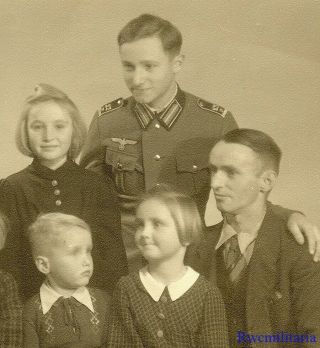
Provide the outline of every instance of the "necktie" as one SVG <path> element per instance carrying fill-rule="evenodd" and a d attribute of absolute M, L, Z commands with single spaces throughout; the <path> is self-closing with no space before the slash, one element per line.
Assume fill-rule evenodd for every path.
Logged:
<path fill-rule="evenodd" d="M 226 243 L 225 263 L 227 272 L 230 273 L 235 266 L 241 256 L 241 254 L 239 246 L 238 239 L 237 235 L 233 235 Z"/>
<path fill-rule="evenodd" d="M 233 235 L 227 242 L 227 246 L 226 250 L 225 259 L 226 270 L 228 274 L 230 281 L 235 284 L 240 278 L 242 271 L 246 268 L 247 264 L 245 258 L 241 253 L 239 246 L 238 239 L 237 235 Z"/>

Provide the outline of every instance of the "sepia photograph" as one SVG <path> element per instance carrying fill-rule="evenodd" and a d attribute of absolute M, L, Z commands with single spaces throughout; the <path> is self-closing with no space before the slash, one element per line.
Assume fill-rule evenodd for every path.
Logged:
<path fill-rule="evenodd" d="M 320 0 L 212 0 L 0 0 L 0 162 L 0 348 L 75 347 L 204 347 L 320 347 L 320 44 Z"/>

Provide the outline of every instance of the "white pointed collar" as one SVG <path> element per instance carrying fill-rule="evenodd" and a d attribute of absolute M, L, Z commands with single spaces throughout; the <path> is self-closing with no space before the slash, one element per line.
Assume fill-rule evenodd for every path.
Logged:
<path fill-rule="evenodd" d="M 51 308 L 58 299 L 63 296 L 57 292 L 52 288 L 48 282 L 45 282 L 41 285 L 40 290 L 40 298 L 42 310 L 43 314 L 46 314 Z M 94 312 L 94 310 L 90 294 L 87 288 L 86 287 L 82 287 L 75 290 L 75 291 L 70 297 L 74 298 L 79 302 L 84 305 L 92 312 Z"/>
<path fill-rule="evenodd" d="M 195 271 L 190 267 L 186 266 L 187 268 L 186 273 L 178 280 L 167 285 L 168 290 L 171 300 L 174 301 L 181 297 L 182 295 L 190 289 L 199 277 L 199 273 Z M 158 302 L 166 286 L 166 285 L 154 279 L 148 271 L 146 266 L 139 271 L 139 276 L 142 283 L 146 290 L 154 300 L 154 301 Z"/>

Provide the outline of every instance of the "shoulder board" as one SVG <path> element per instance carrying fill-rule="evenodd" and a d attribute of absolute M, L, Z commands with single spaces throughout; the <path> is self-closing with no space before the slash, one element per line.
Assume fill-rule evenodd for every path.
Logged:
<path fill-rule="evenodd" d="M 99 116 L 106 114 L 122 107 L 123 105 L 124 107 L 125 102 L 123 98 L 119 98 L 115 100 L 102 106 L 99 111 Z"/>
<path fill-rule="evenodd" d="M 205 110 L 207 110 L 220 115 L 221 117 L 225 117 L 228 111 L 229 110 L 227 110 L 221 106 L 213 103 L 208 102 L 202 99 L 198 99 L 198 101 L 197 102 L 199 107 Z"/>

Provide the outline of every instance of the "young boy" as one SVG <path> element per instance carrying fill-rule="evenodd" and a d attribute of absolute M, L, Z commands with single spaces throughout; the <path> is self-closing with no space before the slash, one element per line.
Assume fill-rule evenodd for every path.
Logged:
<path fill-rule="evenodd" d="M 12 275 L 0 269 L 0 347 L 20 348 L 22 344 L 22 307 L 16 282 L 12 276 Z M 5 217 L 0 214 L 0 251 L 4 246 L 8 228 Z"/>
<path fill-rule="evenodd" d="M 49 347 L 54 347 L 66 344 L 76 344 L 80 346 L 97 347 L 105 343 L 109 302 L 106 294 L 101 290 L 86 287 L 93 272 L 93 264 L 91 255 L 92 243 L 90 228 L 84 221 L 77 217 L 60 213 L 50 213 L 39 216 L 29 229 L 29 237 L 36 266 L 40 272 L 46 275 L 46 279 L 40 288 L 40 292 L 29 300 L 25 305 L 23 323 L 25 348 L 34 348 L 42 346 Z"/>

